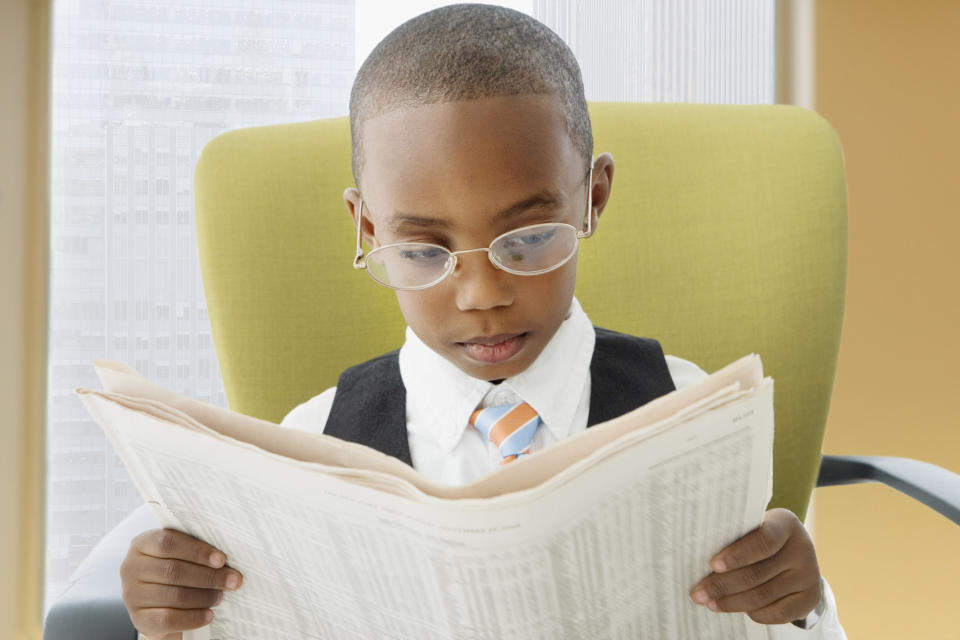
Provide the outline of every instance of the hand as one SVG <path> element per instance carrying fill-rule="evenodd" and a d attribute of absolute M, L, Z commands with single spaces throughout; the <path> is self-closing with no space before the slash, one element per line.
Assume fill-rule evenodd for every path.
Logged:
<path fill-rule="evenodd" d="M 123 601 L 137 630 L 152 640 L 179 640 L 182 631 L 199 628 L 211 622 L 214 613 L 210 608 L 220 603 L 223 589 L 237 589 L 243 580 L 241 574 L 226 566 L 226 555 L 204 542 L 174 529 L 156 529 L 140 534 L 132 540 L 128 553 L 120 568 Z"/>
<path fill-rule="evenodd" d="M 789 510 L 779 508 L 767 511 L 761 526 L 737 540 L 716 554 L 710 562 L 714 572 L 702 579 L 690 592 L 694 602 L 707 605 L 712 611 L 735 612 L 746 612 L 753 621 L 764 624 L 781 624 L 805 618 L 818 604 L 822 596 L 819 570 L 813 542 L 799 519 Z"/>

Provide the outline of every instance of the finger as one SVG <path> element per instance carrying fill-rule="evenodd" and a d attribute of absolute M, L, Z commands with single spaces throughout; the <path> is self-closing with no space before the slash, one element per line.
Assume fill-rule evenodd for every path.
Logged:
<path fill-rule="evenodd" d="M 786 569 L 780 561 L 778 557 L 774 557 L 733 570 L 722 573 L 711 573 L 691 589 L 691 596 L 696 603 L 705 604 L 709 601 L 745 591 L 768 581 Z"/>
<path fill-rule="evenodd" d="M 805 594 L 795 592 L 760 609 L 748 612 L 748 616 L 756 622 L 763 624 L 781 624 L 805 618 L 815 607 L 817 603 L 809 604 L 810 598 Z"/>
<path fill-rule="evenodd" d="M 177 586 L 173 585 L 152 583 L 139 583 L 131 593 L 127 604 L 137 608 L 155 608 L 198 609 L 211 608 L 219 604 L 222 599 L 223 592 L 219 590 Z"/>
<path fill-rule="evenodd" d="M 711 610 L 729 612 L 749 612 L 759 610 L 789 595 L 802 592 L 803 584 L 797 584 L 796 576 L 790 571 L 786 571 L 769 580 L 746 591 L 711 600 L 707 605 Z"/>
<path fill-rule="evenodd" d="M 226 562 L 226 555 L 207 543 L 185 533 L 172 529 L 156 529 L 142 533 L 132 540 L 131 545 L 143 554 L 159 558 L 172 558 L 191 561 L 196 564 L 204 565 L 216 568 L 222 567 Z"/>
<path fill-rule="evenodd" d="M 228 567 L 213 569 L 181 560 L 152 558 L 148 556 L 142 556 L 133 573 L 140 582 L 152 583 L 208 589 L 227 590 L 237 589 L 242 583 L 242 575 L 235 570 Z"/>
<path fill-rule="evenodd" d="M 170 633 L 195 629 L 205 626 L 213 620 L 214 615 L 212 610 L 207 609 L 146 608 L 137 610 L 132 620 L 137 630 L 142 634 L 148 636 Z"/>
<path fill-rule="evenodd" d="M 728 571 L 761 561 L 773 555 L 782 548 L 789 538 L 793 527 L 792 520 L 797 520 L 795 515 L 785 509 L 773 509 L 766 513 L 762 525 L 721 550 L 710 562 L 711 568 L 718 573 Z"/>

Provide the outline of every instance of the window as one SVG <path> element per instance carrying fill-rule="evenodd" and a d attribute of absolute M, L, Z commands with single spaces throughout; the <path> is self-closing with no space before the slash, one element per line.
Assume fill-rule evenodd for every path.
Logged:
<path fill-rule="evenodd" d="M 161 232 L 156 235 L 156 256 L 159 258 L 164 258 L 169 257 L 170 243 L 170 237 L 168 233 Z"/>
<path fill-rule="evenodd" d="M 145 300 L 135 300 L 136 317 L 136 321 L 140 322 L 144 322 L 149 320 L 149 309 L 150 305 L 149 301 Z"/>
<path fill-rule="evenodd" d="M 376 43 L 403 20 L 447 2 L 383 3 L 325 0 L 279 3 L 272 0 L 202 0 L 169 4 L 122 0 L 53 0 L 52 11 L 51 157 L 60 159 L 51 165 L 51 246 L 70 254 L 70 260 L 53 261 L 51 275 L 49 391 L 51 405 L 64 409 L 49 413 L 46 438 L 50 463 L 47 496 L 48 519 L 46 589 L 48 606 L 89 550 L 116 521 L 142 502 L 108 443 L 72 391 L 79 386 L 98 387 L 89 356 L 90 345 L 101 345 L 100 357 L 123 361 L 161 385 L 226 406 L 200 282 L 192 212 L 192 174 L 198 153 L 211 138 L 228 129 L 346 115 L 353 73 Z M 773 0 L 730 0 L 721 4 L 690 0 L 500 0 L 504 4 L 531 14 L 566 38 L 582 64 L 588 100 L 773 102 Z M 206 25 L 234 25 L 211 39 Z M 85 286 L 77 286 L 79 269 L 86 272 Z"/>

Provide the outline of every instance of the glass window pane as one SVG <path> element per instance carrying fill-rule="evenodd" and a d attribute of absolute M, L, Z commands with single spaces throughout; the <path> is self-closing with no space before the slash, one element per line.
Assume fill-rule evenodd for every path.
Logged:
<path fill-rule="evenodd" d="M 352 1 L 176 0 L 143 5 L 139 0 L 56 0 L 53 4 L 51 307 L 48 443 L 47 606 L 95 543 L 133 508 L 142 503 L 117 457 L 74 393 L 75 387 L 101 388 L 90 361 L 105 357 L 125 362 L 161 384 L 221 405 L 225 399 L 200 288 L 193 222 L 192 178 L 195 159 L 205 143 L 220 132 L 239 127 L 305 120 L 345 114 L 354 70 L 354 6 Z"/>

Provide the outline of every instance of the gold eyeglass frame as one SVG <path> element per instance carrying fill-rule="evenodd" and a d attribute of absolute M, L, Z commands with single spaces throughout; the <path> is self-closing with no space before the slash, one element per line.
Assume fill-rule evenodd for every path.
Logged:
<path fill-rule="evenodd" d="M 594 159 L 591 163 L 587 178 L 586 230 L 578 230 L 571 225 L 562 222 L 533 224 L 508 231 L 494 238 L 488 247 L 484 247 L 453 252 L 439 245 L 420 242 L 403 242 L 387 244 L 375 248 L 365 255 L 362 245 L 362 230 L 363 198 L 359 200 L 357 219 L 357 243 L 356 252 L 352 265 L 354 269 L 365 270 L 374 282 L 392 289 L 406 291 L 423 290 L 439 284 L 455 271 L 459 255 L 483 251 L 487 252 L 488 259 L 495 268 L 515 275 L 526 276 L 535 276 L 555 270 L 567 263 L 577 252 L 579 240 L 590 237 L 593 233 L 592 224 L 592 179 Z M 546 226 L 555 227 L 560 226 L 570 228 L 576 232 L 576 242 L 573 249 L 568 256 L 558 263 L 548 268 L 535 271 L 517 271 L 497 263 L 491 252 L 491 247 L 504 237 L 520 230 Z M 367 267 L 367 258 L 378 251 L 397 246 L 410 244 L 435 247 L 447 252 L 452 259 L 442 276 L 428 284 L 414 287 L 404 287 L 387 284 L 374 277 Z"/>

